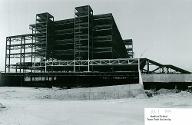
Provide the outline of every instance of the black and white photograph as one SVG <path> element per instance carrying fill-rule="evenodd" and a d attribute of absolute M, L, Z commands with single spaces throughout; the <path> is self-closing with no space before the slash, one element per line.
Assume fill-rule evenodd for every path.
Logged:
<path fill-rule="evenodd" d="M 192 0 L 0 0 L 0 106 L 0 125 L 185 125 L 191 125 L 192 107 Z"/>

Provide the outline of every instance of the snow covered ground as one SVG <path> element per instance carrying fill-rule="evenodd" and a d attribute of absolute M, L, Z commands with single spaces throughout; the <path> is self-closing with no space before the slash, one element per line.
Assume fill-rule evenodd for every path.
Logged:
<path fill-rule="evenodd" d="M 57 88 L 50 88 L 52 89 L 44 88 L 32 88 L 10 87 L 0 87 L 0 125 L 144 125 L 144 108 L 162 107 L 187 108 L 192 107 L 192 94 L 184 91 L 177 93 L 175 91 L 163 90 L 158 91 L 153 97 L 149 98 L 141 93 L 134 96 L 129 96 L 129 98 L 115 99 L 110 99 L 106 98 L 89 100 L 87 96 L 80 97 L 78 101 L 75 95 L 76 100 L 71 100 L 65 96 L 71 91 Z M 121 97 L 121 93 L 117 93 L 115 97 Z M 86 89 L 76 89 L 80 92 Z M 91 90 L 86 90 L 89 92 Z M 128 95 L 131 93 L 127 93 Z"/>

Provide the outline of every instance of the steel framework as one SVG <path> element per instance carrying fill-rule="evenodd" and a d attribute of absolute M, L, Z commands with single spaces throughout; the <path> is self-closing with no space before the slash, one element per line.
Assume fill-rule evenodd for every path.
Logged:
<path fill-rule="evenodd" d="M 27 68 L 29 70 L 33 70 L 30 68 L 28 68 L 28 64 L 30 63 L 32 64 L 33 59 L 36 54 L 36 52 L 34 50 L 35 43 L 34 42 L 34 35 L 32 34 L 23 34 L 25 35 L 11 36 L 6 38 L 6 42 L 5 57 L 5 72 L 12 72 L 11 70 L 14 65 L 15 69 L 15 72 L 26 72 Z M 27 62 L 29 63 L 26 63 Z"/>
<path fill-rule="evenodd" d="M 110 13 L 106 14 L 94 15 L 90 5 L 75 7 L 74 18 L 55 21 L 53 16 L 48 13 L 44 13 L 36 14 L 36 19 L 35 24 L 30 24 L 31 34 L 26 34 L 6 37 L 5 64 L 5 73 L 0 73 L 0 82 L 8 86 L 47 86 L 45 87 L 57 86 L 70 88 L 71 87 L 83 87 L 98 86 L 113 85 L 128 84 L 143 83 L 142 80 L 141 74 L 190 74 L 190 72 L 172 65 L 164 65 L 146 58 L 134 58 L 133 45 L 132 39 L 122 39 L 121 35 L 118 29 L 112 14 Z M 189 85 L 187 84 L 183 86 Z"/>
<path fill-rule="evenodd" d="M 7 37 L 6 41 L 5 72 L 18 72 L 18 68 L 20 73 L 23 72 L 35 72 L 60 71 L 60 69 L 55 67 L 58 66 L 52 64 L 66 64 L 62 62 L 67 62 L 67 64 L 71 64 L 74 66 L 69 69 L 64 65 L 62 65 L 63 69 L 62 70 L 77 72 L 86 71 L 93 71 L 97 70 L 93 62 L 98 62 L 99 59 L 101 63 L 102 62 L 111 61 L 111 60 L 116 61 L 120 58 L 129 58 L 124 44 L 115 22 L 112 14 L 93 15 L 93 9 L 88 5 L 75 8 L 75 17 L 71 19 L 62 20 L 54 21 L 54 17 L 48 13 L 44 13 L 36 14 L 36 20 L 35 24 L 31 24 L 30 27 L 32 34 L 28 34 L 12 36 Z M 103 67 L 103 71 L 105 70 L 107 71 L 113 69 L 113 65 L 109 65 L 112 67 Z M 12 59 L 14 58 L 19 58 L 20 60 Z M 69 67 L 69 65 L 66 66 Z"/>
<path fill-rule="evenodd" d="M 145 58 L 139 59 L 133 58 L 134 53 L 133 50 L 133 43 L 132 39 L 127 39 L 123 40 L 118 29 L 113 17 L 112 14 L 93 15 L 93 11 L 90 6 L 75 7 L 75 17 L 71 19 L 61 20 L 55 21 L 53 16 L 48 13 L 42 13 L 36 15 L 36 23 L 29 26 L 32 32 L 33 33 L 6 37 L 6 41 L 5 64 L 5 72 L 14 72 L 18 73 L 35 72 L 85 72 L 83 71 L 92 72 L 99 71 L 103 72 L 132 71 L 138 71 L 137 66 L 138 65 L 143 73 L 189 73 L 189 72 L 180 68 L 176 67 L 172 65 L 163 65 L 154 61 Z"/>

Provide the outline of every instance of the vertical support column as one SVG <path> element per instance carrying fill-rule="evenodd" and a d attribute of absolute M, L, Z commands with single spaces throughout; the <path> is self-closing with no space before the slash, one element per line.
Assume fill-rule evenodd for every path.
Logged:
<path fill-rule="evenodd" d="M 36 54 L 33 54 L 33 65 L 32 63 L 34 70 L 34 72 L 37 72 L 38 68 L 37 70 L 36 65 L 37 58 L 39 54 L 37 50 L 38 46 L 37 48 L 38 42 L 36 41 L 38 41 L 37 37 L 41 34 L 39 33 L 38 32 L 38 24 L 37 26 L 38 20 L 37 22 L 38 15 L 36 15 L 35 28 L 34 27 L 35 31 L 34 33 L 34 30 L 32 31 L 34 34 L 34 38 L 35 36 L 34 41 L 34 53 Z"/>
<path fill-rule="evenodd" d="M 138 58 L 138 71 L 140 71 L 140 58 Z"/>
<path fill-rule="evenodd" d="M 6 42 L 5 55 L 5 69 L 4 70 L 6 74 L 7 64 L 7 39 L 6 37 Z"/>
<path fill-rule="evenodd" d="M 33 65 L 32 63 L 34 70 L 34 72 L 38 71 L 36 69 L 36 58 L 38 57 L 36 57 L 38 53 L 37 50 L 37 35 L 38 37 L 37 32 L 37 16 L 36 14 L 36 18 L 35 29 L 35 33 L 34 37 L 35 35 L 34 48 L 34 52 L 35 52 L 33 60 Z M 35 78 L 34 77 L 34 79 L 35 79 Z"/>
<path fill-rule="evenodd" d="M 24 70 L 25 72 L 24 68 L 24 64 L 25 60 L 24 62 L 25 58 L 25 37 L 22 36 L 21 39 L 21 44 L 20 57 L 20 62 L 21 66 L 20 69 L 20 73 L 23 73 L 23 75 L 20 75 L 20 86 L 23 86 L 24 78 Z"/>
<path fill-rule="evenodd" d="M 88 73 L 90 70 L 90 68 L 89 65 L 90 67 L 89 62 L 90 57 L 89 59 L 90 45 L 89 47 L 90 39 L 90 8 L 88 6 L 88 13 L 87 11 L 88 17 L 88 51 L 87 49 L 88 53 Z"/>
<path fill-rule="evenodd" d="M 17 68 L 18 68 L 16 64 L 16 74 L 17 72 Z"/>
<path fill-rule="evenodd" d="M 24 65 L 23 69 L 23 73 L 27 72 L 26 71 L 25 68 L 25 54 L 26 56 L 25 51 L 25 37 L 23 37 L 23 52 L 24 50 L 23 55 L 23 65 Z"/>
<path fill-rule="evenodd" d="M 11 56 L 10 58 L 11 51 L 11 47 L 10 49 L 11 43 L 11 38 L 9 38 L 9 50 L 8 48 L 9 52 L 8 59 L 9 57 L 8 66 L 8 72 L 10 72 L 10 68 L 11 58 L 10 60 Z"/>
<path fill-rule="evenodd" d="M 47 49 L 48 36 L 48 15 L 47 13 L 46 22 L 46 41 L 45 45 L 46 43 L 45 48 L 45 60 L 44 61 L 45 65 L 44 63 L 45 67 L 44 72 L 47 72 L 47 63 L 46 65 L 47 61 L 47 55 L 48 47 Z"/>
<path fill-rule="evenodd" d="M 20 41 L 21 39 L 20 45 L 21 43 L 20 54 L 20 64 L 19 69 L 20 67 L 20 74 L 22 71 L 21 72 L 22 68 L 21 69 L 22 65 L 21 62 L 22 64 L 22 51 L 23 47 L 22 42 L 22 36 L 21 38 Z"/>
<path fill-rule="evenodd" d="M 33 42 L 33 35 L 30 37 L 32 37 L 31 40 L 32 44 L 31 45 L 31 67 L 32 65 L 31 70 L 31 74 L 33 70 L 32 71 L 33 63 L 33 55 L 34 57 L 33 53 L 34 55 L 33 50 L 33 45 L 34 47 Z M 33 27 L 32 29 L 32 35 L 33 33 Z"/>
<path fill-rule="evenodd" d="M 150 69 L 149 68 L 150 63 L 149 65 L 149 60 L 147 60 L 147 72 L 148 74 Z"/>
<path fill-rule="evenodd" d="M 73 37 L 74 47 L 73 45 L 74 49 L 73 51 L 74 51 L 73 63 L 74 63 L 73 67 L 73 71 L 76 72 L 75 63 L 75 39 L 76 41 L 75 36 L 75 14 L 74 15 L 74 21 L 73 34 L 74 36 Z M 74 14 L 75 12 L 75 10 L 74 8 Z"/>

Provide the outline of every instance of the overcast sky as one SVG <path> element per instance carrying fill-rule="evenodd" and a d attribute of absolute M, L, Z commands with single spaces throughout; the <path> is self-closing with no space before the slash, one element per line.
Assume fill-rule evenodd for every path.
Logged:
<path fill-rule="evenodd" d="M 29 27 L 28 25 L 35 22 L 35 16 L 37 13 L 48 12 L 54 16 L 56 20 L 60 20 L 74 17 L 74 8 L 77 6 L 86 5 L 90 4 L 95 14 L 112 13 L 114 17 L 118 27 L 123 39 L 131 38 L 133 40 L 135 55 L 137 57 L 146 57 L 164 64 L 172 64 L 188 70 L 192 71 L 192 4 L 192 0 L 0 0 L 0 67 L 0 71 L 4 70 L 5 41 L 6 36 L 30 33 Z"/>

